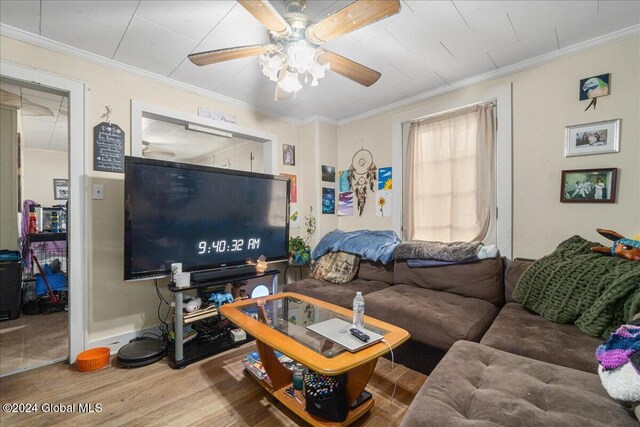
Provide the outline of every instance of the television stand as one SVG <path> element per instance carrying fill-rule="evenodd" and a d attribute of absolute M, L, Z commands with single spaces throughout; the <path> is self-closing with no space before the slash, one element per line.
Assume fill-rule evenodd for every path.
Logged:
<path fill-rule="evenodd" d="M 174 324 L 174 343 L 169 342 L 168 351 L 170 365 L 175 369 L 179 369 L 204 358 L 211 356 L 252 341 L 253 337 L 247 336 L 246 340 L 235 342 L 230 336 L 229 330 L 231 327 L 225 329 L 220 336 L 202 338 L 198 336 L 187 343 L 183 343 L 183 331 L 185 324 L 199 321 L 217 316 L 218 320 L 221 320 L 218 310 L 214 310 L 201 316 L 197 316 L 197 320 L 185 320 L 183 310 L 184 292 L 218 285 L 222 288 L 226 284 L 230 282 L 242 281 L 259 278 L 270 278 L 272 285 L 272 294 L 277 294 L 277 280 L 280 270 L 268 270 L 263 273 L 258 273 L 254 270 L 249 273 L 214 278 L 193 283 L 188 287 L 178 288 L 172 282 L 168 287 L 169 291 L 174 293 L 175 304 L 173 326 Z"/>

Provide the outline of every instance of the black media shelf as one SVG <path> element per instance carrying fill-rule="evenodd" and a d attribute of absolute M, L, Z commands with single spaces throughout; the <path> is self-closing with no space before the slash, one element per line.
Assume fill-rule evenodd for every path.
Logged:
<path fill-rule="evenodd" d="M 197 337 L 183 345 L 183 359 L 177 363 L 175 360 L 175 349 L 173 341 L 169 343 L 167 350 L 170 366 L 175 369 L 181 369 L 188 365 L 209 357 L 240 346 L 255 340 L 252 336 L 247 336 L 246 340 L 235 342 L 228 336 L 225 337 L 217 340 L 210 340 L 206 338 L 202 339 Z"/>

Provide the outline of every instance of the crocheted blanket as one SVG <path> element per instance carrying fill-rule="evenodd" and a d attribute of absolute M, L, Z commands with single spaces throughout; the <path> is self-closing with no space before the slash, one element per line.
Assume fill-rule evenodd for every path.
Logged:
<path fill-rule="evenodd" d="M 603 256 L 590 250 L 596 243 L 588 241 L 578 236 L 573 236 L 560 244 L 554 252 L 533 263 L 522 276 L 513 293 L 513 298 L 527 308 L 556 323 L 575 323 L 581 330 L 589 335 L 606 338 L 622 323 L 629 322 L 640 309 L 640 263 L 620 258 Z"/>
<path fill-rule="evenodd" d="M 610 336 L 607 342 L 599 346 L 596 351 L 596 356 L 601 366 L 606 370 L 611 370 L 616 369 L 631 361 L 640 376 L 640 365 L 636 366 L 631 358 L 635 353 L 640 352 L 640 321 L 635 321 L 634 324 L 623 325 L 615 332 Z"/>

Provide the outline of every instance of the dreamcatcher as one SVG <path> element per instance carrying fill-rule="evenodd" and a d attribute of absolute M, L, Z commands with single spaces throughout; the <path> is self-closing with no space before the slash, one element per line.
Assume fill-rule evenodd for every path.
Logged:
<path fill-rule="evenodd" d="M 377 168 L 373 160 L 372 153 L 366 149 L 362 148 L 353 155 L 352 162 L 349 168 L 349 186 L 356 196 L 359 215 L 361 217 L 366 202 L 368 189 L 373 191 L 376 179 L 376 174 Z"/>

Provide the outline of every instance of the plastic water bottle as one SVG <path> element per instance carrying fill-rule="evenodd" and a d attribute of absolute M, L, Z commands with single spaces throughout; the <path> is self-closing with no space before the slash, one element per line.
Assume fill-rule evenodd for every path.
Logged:
<path fill-rule="evenodd" d="M 357 327 L 363 328 L 365 325 L 364 321 L 365 307 L 365 302 L 361 292 L 357 292 L 356 296 L 353 301 L 353 325 Z"/>

